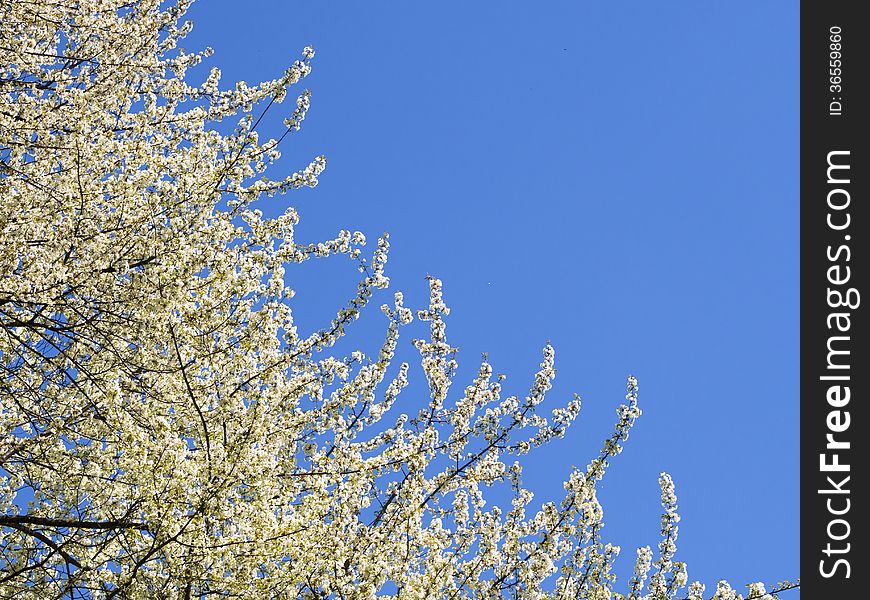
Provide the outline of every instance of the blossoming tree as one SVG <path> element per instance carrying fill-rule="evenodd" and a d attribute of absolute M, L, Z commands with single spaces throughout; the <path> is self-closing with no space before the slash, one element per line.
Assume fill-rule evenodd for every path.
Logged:
<path fill-rule="evenodd" d="M 296 241 L 294 209 L 268 220 L 254 206 L 258 199 L 315 184 L 326 163 L 322 156 L 289 177 L 270 178 L 279 145 L 305 118 L 310 93 L 299 93 L 280 139 L 259 139 L 259 120 L 308 74 L 314 51 L 309 48 L 278 78 L 255 85 L 222 86 L 216 68 L 194 85 L 187 72 L 211 52 L 187 53 L 176 46 L 191 27 L 181 21 L 189 1 L 80 0 L 76 2 L 0 2 L 0 448 L 0 598 L 503 598 L 704 598 L 703 585 L 688 583 L 685 563 L 675 561 L 678 515 L 672 479 L 662 473 L 662 538 L 656 551 L 640 548 L 633 579 L 619 586 L 611 570 L 619 549 L 603 541 L 596 487 L 639 414 L 636 379 L 630 377 L 613 434 L 587 467 L 568 473 L 563 498 L 527 515 L 531 493 L 522 487 L 520 463 L 511 459 L 564 434 L 581 409 L 578 397 L 544 418 L 538 409 L 554 377 L 554 350 L 547 345 L 531 391 L 523 397 L 502 397 L 501 380 L 485 359 L 467 388 L 451 395 L 455 351 L 446 340 L 441 281 L 429 278 L 431 304 L 416 317 L 430 323 L 430 339 L 416 342 L 429 392 L 416 415 L 396 414 L 393 404 L 408 382 L 409 364 L 392 365 L 400 330 L 415 317 L 399 293 L 382 309 L 389 321 L 378 355 L 331 356 L 330 349 L 378 289 L 386 287 L 387 236 L 368 257 L 363 255 L 364 235 L 346 231 L 316 244 Z M 360 265 L 359 289 L 329 325 L 303 337 L 294 326 L 284 269 L 305 260 L 343 254 Z M 509 509 L 485 508 L 483 488 L 500 480 L 510 483 L 514 497 Z M 714 597 L 723 600 L 742 598 L 722 581 Z M 746 597 L 770 599 L 763 585 L 753 584 Z M 233 118 L 234 128 L 215 125 Z"/>

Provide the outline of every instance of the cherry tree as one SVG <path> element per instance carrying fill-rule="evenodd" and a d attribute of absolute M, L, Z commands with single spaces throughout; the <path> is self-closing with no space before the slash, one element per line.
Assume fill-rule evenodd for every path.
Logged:
<path fill-rule="evenodd" d="M 455 392 L 456 350 L 447 342 L 441 280 L 429 277 L 430 305 L 414 313 L 398 293 L 383 307 L 385 336 L 376 354 L 335 355 L 332 348 L 378 290 L 388 287 L 386 234 L 368 251 L 363 233 L 344 231 L 314 244 L 296 239 L 297 211 L 265 219 L 256 201 L 316 184 L 326 164 L 322 155 L 290 175 L 272 176 L 281 143 L 303 124 L 311 94 L 300 90 L 285 113 L 283 135 L 262 140 L 257 130 L 310 72 L 311 47 L 273 81 L 223 86 L 219 69 L 189 71 L 211 55 L 210 49 L 190 54 L 177 46 L 192 26 L 182 20 L 189 2 L 98 0 L 16 2 L 0 2 L 0 480 L 0 598 L 404 598 L 768 599 L 798 584 L 783 583 L 770 591 L 755 583 L 741 596 L 722 581 L 715 592 L 688 580 L 686 565 L 675 557 L 679 518 L 673 480 L 661 474 L 662 536 L 656 549 L 640 548 L 631 580 L 619 585 L 612 569 L 620 549 L 602 539 L 603 512 L 595 490 L 640 415 L 637 380 L 630 376 L 613 432 L 587 466 L 566 473 L 563 498 L 530 511 L 531 492 L 523 486 L 521 456 L 565 434 L 581 409 L 577 396 L 545 417 L 539 408 L 555 375 L 553 347 L 545 346 L 532 388 L 522 397 L 502 394 L 502 380 L 485 358 L 468 387 Z M 360 267 L 358 289 L 330 323 L 310 335 L 300 335 L 294 322 L 285 270 L 300 262 L 342 254 Z M 422 368 L 419 412 L 398 414 L 394 404 L 409 382 L 410 365 L 393 361 L 402 328 L 416 318 L 429 323 L 429 339 L 414 341 Z M 487 506 L 484 491 L 500 481 L 513 490 L 510 507 Z"/>

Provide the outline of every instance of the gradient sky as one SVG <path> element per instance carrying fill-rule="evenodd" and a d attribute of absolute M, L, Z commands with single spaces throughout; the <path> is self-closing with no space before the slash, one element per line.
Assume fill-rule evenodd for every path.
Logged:
<path fill-rule="evenodd" d="M 601 487 L 606 539 L 623 547 L 619 572 L 631 572 L 635 547 L 659 542 L 659 471 L 668 470 L 676 482 L 682 518 L 677 558 L 688 562 L 690 577 L 709 584 L 726 577 L 733 585 L 798 577 L 798 482 L 798 266 L 798 37 L 798 2 L 569 2 L 307 3 L 206 0 L 190 11 L 196 26 L 185 45 L 192 50 L 211 45 L 226 82 L 277 78 L 307 43 L 317 48 L 314 71 L 304 84 L 314 92 L 304 128 L 283 146 L 282 170 L 303 168 L 314 155 L 326 153 L 329 163 L 318 187 L 271 200 L 262 207 L 267 214 L 292 203 L 302 215 L 299 237 L 308 242 L 332 235 L 342 228 L 363 230 L 372 242 L 383 230 L 391 233 L 392 251 L 387 273 L 414 309 L 426 302 L 426 273 L 441 277 L 449 306 L 448 339 L 461 348 L 454 393 L 462 393 L 486 351 L 495 370 L 507 374 L 506 393 L 527 392 L 547 339 L 555 345 L 558 375 L 547 409 L 580 392 L 584 411 L 567 437 L 527 457 L 525 483 L 536 492 L 534 505 L 560 498 L 562 482 L 572 464 L 587 465 L 611 430 L 629 372 L 638 376 L 643 416 Z M 330 260 L 288 271 L 288 283 L 298 290 L 296 318 L 304 332 L 324 325 L 355 289 L 357 272 L 348 261 Z M 370 349 L 381 340 L 385 323 L 376 306 L 391 299 L 385 291 L 351 330 L 352 343 Z M 402 355 L 413 358 L 409 338 L 425 334 L 418 326 L 404 336 Z M 415 399 L 406 396 L 404 410 L 416 412 Z"/>

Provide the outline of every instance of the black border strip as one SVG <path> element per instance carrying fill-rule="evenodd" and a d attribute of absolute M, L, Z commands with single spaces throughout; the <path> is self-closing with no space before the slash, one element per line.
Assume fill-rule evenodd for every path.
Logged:
<path fill-rule="evenodd" d="M 870 381 L 863 376 L 870 368 L 866 350 L 868 335 L 865 303 L 870 303 L 870 291 L 865 284 L 870 264 L 867 259 L 868 217 L 868 165 L 866 112 L 870 110 L 865 76 L 870 72 L 870 24 L 858 18 L 858 2 L 804 2 L 801 6 L 801 227 L 801 429 L 801 588 L 809 599 L 847 599 L 864 597 L 866 590 L 858 590 L 866 564 L 857 557 L 867 555 L 863 513 L 868 509 L 867 494 L 868 472 L 859 456 L 869 454 L 866 441 L 870 433 L 865 405 L 870 399 Z"/>

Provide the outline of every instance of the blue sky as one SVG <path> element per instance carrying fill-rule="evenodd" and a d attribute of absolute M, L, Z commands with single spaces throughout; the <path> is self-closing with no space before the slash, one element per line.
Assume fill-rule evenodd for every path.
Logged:
<path fill-rule="evenodd" d="M 447 336 L 460 349 L 456 393 L 467 385 L 485 351 L 496 370 L 507 374 L 506 392 L 520 394 L 528 389 L 547 339 L 555 346 L 558 374 L 548 407 L 569 399 L 576 390 L 584 399 L 583 413 L 567 437 L 528 457 L 525 481 L 540 501 L 556 499 L 571 464 L 586 465 L 611 429 L 629 372 L 638 376 L 643 416 L 600 490 L 606 518 L 605 539 L 622 546 L 621 572 L 630 571 L 636 546 L 657 544 L 660 510 L 657 474 L 665 469 L 675 478 L 682 516 L 678 557 L 689 562 L 689 575 L 712 586 L 722 576 L 734 585 L 798 577 L 798 282 L 798 2 L 688 2 L 384 3 L 207 0 L 194 5 L 189 50 L 211 45 L 225 81 L 274 79 L 309 43 L 317 49 L 313 73 L 304 84 L 314 92 L 308 119 L 284 148 L 281 169 L 299 169 L 320 152 L 330 161 L 318 187 L 269 201 L 265 213 L 292 203 L 301 213 L 300 237 L 315 241 L 345 228 L 362 230 L 372 240 L 389 230 L 393 247 L 387 273 L 415 309 L 426 302 L 426 273 L 441 277 L 450 313 Z M 288 283 L 298 290 L 296 316 L 303 330 L 324 325 L 355 288 L 356 271 L 348 262 L 327 261 L 288 272 Z M 379 342 L 385 322 L 374 306 L 350 332 L 361 345 Z"/>

